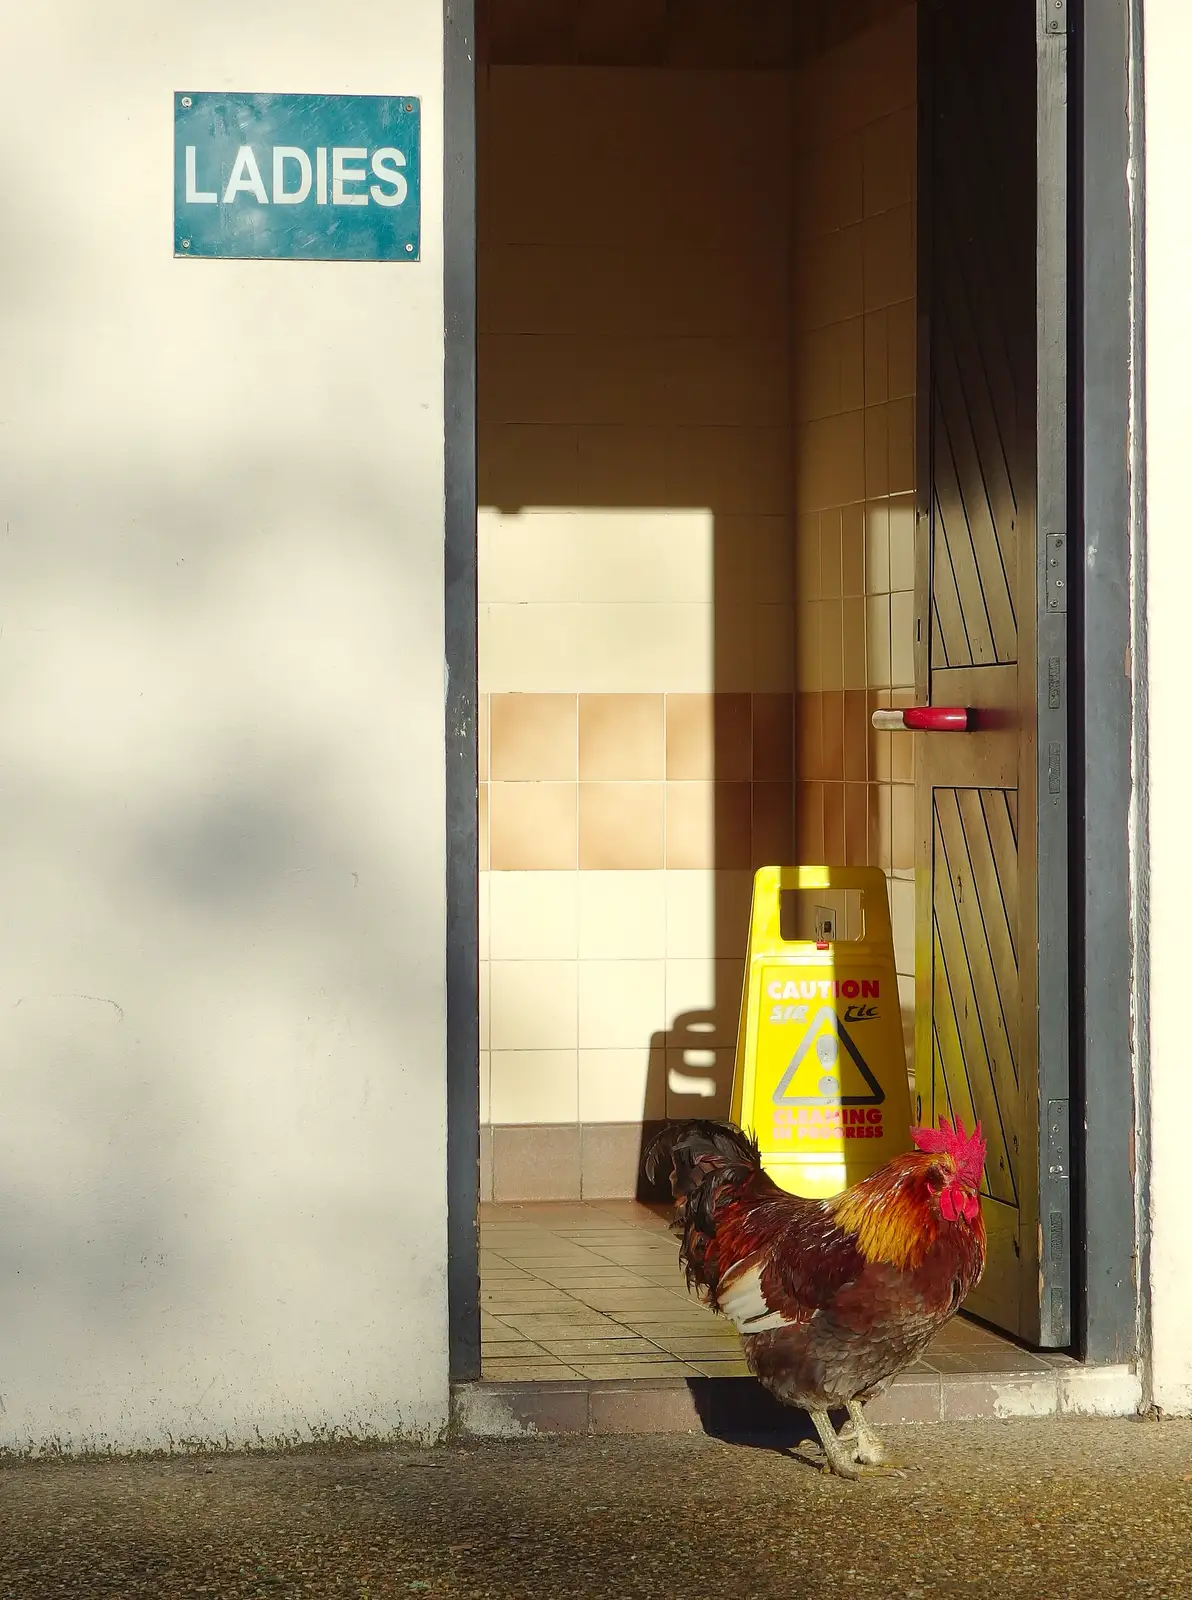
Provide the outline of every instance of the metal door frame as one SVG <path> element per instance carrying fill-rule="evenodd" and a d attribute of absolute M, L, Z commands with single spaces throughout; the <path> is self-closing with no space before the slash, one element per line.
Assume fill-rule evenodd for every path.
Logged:
<path fill-rule="evenodd" d="M 1069 840 L 1071 947 L 1069 969 L 1076 1350 L 1089 1362 L 1128 1361 L 1146 1348 L 1144 1195 L 1147 1170 L 1147 1086 L 1145 517 L 1143 467 L 1141 0 L 1049 0 L 1068 30 L 1070 106 L 1067 174 L 1072 202 L 1069 267 L 1069 534 L 1081 560 L 1069 560 Z M 445 602 L 447 808 L 447 1217 L 451 1377 L 460 1382 L 479 1377 L 478 1203 L 479 1199 L 476 572 L 476 165 L 474 0 L 444 0 Z"/>

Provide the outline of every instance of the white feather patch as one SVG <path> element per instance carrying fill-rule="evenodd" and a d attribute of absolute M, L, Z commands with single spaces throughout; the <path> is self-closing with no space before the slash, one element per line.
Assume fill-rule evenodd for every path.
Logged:
<path fill-rule="evenodd" d="M 795 1325 L 795 1320 L 782 1313 L 771 1309 L 765 1297 L 761 1281 L 761 1269 L 755 1265 L 746 1269 L 719 1291 L 718 1300 L 721 1311 L 734 1323 L 740 1333 L 749 1334 L 771 1331 Z"/>

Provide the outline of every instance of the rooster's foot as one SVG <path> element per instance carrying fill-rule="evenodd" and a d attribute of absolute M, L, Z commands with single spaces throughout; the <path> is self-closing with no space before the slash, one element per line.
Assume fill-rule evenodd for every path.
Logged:
<path fill-rule="evenodd" d="M 850 1420 L 837 1435 L 826 1412 L 809 1412 L 821 1443 L 823 1454 L 823 1470 L 850 1481 L 879 1476 L 905 1478 L 912 1469 L 887 1460 L 882 1442 L 865 1418 L 859 1402 L 848 1402 Z"/>

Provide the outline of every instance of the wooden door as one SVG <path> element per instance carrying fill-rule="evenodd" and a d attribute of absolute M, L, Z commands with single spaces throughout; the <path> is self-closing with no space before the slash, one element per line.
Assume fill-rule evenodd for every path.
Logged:
<path fill-rule="evenodd" d="M 1041 0 L 924 0 L 920 7 L 920 434 L 916 669 L 920 699 L 930 704 L 975 707 L 975 732 L 916 737 L 917 897 L 916 1107 L 924 1118 L 950 1114 L 982 1122 L 989 1143 L 983 1203 L 990 1244 L 986 1275 L 966 1308 L 1028 1341 L 1057 1346 L 1068 1343 L 1066 742 L 1063 552 L 1066 188 L 1063 178 L 1063 45 Z"/>

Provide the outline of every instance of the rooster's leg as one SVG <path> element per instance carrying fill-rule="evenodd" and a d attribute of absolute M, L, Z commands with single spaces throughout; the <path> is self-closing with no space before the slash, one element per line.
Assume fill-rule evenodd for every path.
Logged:
<path fill-rule="evenodd" d="M 853 1458 L 851 1445 L 847 1445 L 837 1436 L 827 1412 L 812 1410 L 809 1414 L 820 1440 L 827 1463 L 832 1472 L 843 1478 L 855 1480 L 861 1477 L 861 1469 Z"/>
<path fill-rule="evenodd" d="M 881 1465 L 885 1460 L 885 1447 L 865 1416 L 862 1403 L 856 1400 L 846 1401 L 847 1411 L 852 1422 L 854 1431 L 853 1447 L 855 1461 L 865 1465 Z"/>

